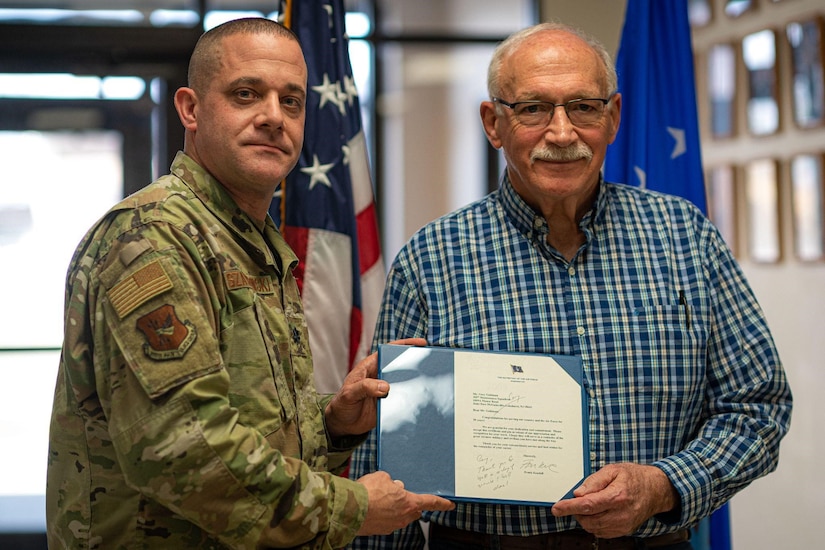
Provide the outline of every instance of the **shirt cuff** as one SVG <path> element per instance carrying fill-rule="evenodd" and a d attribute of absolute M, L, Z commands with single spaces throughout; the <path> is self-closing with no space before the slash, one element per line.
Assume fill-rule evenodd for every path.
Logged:
<path fill-rule="evenodd" d="M 654 516 L 657 520 L 668 525 L 676 525 L 687 526 L 697 522 L 711 513 L 712 480 L 709 473 L 694 454 L 686 451 L 674 455 L 653 463 L 653 465 L 662 469 L 679 495 L 680 503 L 674 510 Z"/>
<path fill-rule="evenodd" d="M 343 477 L 331 476 L 330 485 L 333 493 L 330 529 L 328 536 L 328 542 L 332 548 L 342 548 L 349 544 L 356 536 L 359 530 L 365 521 L 369 502 L 368 491 L 364 485 Z"/>

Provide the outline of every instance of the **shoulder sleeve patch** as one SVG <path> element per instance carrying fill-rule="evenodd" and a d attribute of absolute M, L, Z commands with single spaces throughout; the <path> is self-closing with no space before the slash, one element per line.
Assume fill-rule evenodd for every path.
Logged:
<path fill-rule="evenodd" d="M 132 311 L 148 300 L 172 288 L 172 282 L 164 270 L 159 260 L 155 260 L 135 272 L 130 276 L 113 286 L 107 294 L 116 313 L 121 320 Z"/>
<path fill-rule="evenodd" d="M 189 320 L 182 320 L 178 317 L 174 305 L 166 304 L 137 319 L 137 327 L 144 335 L 146 339 L 143 348 L 146 355 L 151 358 L 157 360 L 177 359 L 183 357 L 186 352 L 195 340 L 197 335 L 195 327 Z"/>

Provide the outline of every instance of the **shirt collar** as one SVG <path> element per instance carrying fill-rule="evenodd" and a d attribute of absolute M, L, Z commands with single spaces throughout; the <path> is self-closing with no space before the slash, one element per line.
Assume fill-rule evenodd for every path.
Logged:
<path fill-rule="evenodd" d="M 543 217 L 527 204 L 521 196 L 515 191 L 505 170 L 499 186 L 499 200 L 506 215 L 517 229 L 528 237 L 532 237 L 537 231 L 542 235 L 546 234 L 548 230 L 546 222 Z M 606 185 L 600 173 L 599 190 L 594 205 L 583 217 L 578 225 L 585 230 L 604 218 L 604 214 L 607 208 L 607 198 Z"/>

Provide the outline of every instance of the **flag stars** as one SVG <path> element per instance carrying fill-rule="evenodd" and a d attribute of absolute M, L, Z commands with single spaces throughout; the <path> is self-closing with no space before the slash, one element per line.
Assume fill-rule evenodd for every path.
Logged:
<path fill-rule="evenodd" d="M 351 156 L 352 150 L 348 145 L 342 145 L 341 150 L 342 148 L 343 158 L 343 164 L 345 165 L 349 165 Z"/>
<path fill-rule="evenodd" d="M 353 78 L 345 75 L 344 78 L 344 86 L 345 96 L 348 104 L 351 106 L 353 105 L 353 101 L 358 97 L 358 93 Z"/>
<path fill-rule="evenodd" d="M 328 22 L 329 28 L 332 29 L 333 27 L 333 18 L 332 16 L 333 8 L 331 4 L 325 4 L 321 7 L 327 12 Z"/>
<path fill-rule="evenodd" d="M 636 165 L 634 167 L 634 171 L 638 179 L 640 188 L 645 189 L 647 188 L 646 181 L 646 173 L 640 166 Z"/>
<path fill-rule="evenodd" d="M 321 164 L 318 158 L 317 154 L 313 154 L 313 165 L 311 166 L 300 168 L 301 172 L 309 175 L 310 177 L 309 189 L 311 190 L 319 183 L 328 187 L 331 188 L 332 184 L 327 174 L 331 170 L 335 163 L 327 164 Z"/>
<path fill-rule="evenodd" d="M 311 89 L 321 95 L 319 109 L 321 109 L 329 102 L 335 104 L 338 108 L 342 115 L 346 113 L 344 100 L 347 96 L 341 89 L 340 82 L 331 82 L 327 73 L 325 73 L 323 79 L 323 83 L 317 86 L 312 86 Z"/>
<path fill-rule="evenodd" d="M 330 4 L 325 4 L 321 7 L 327 12 L 328 24 L 330 30 L 333 30 L 334 26 L 333 13 L 333 6 Z M 333 46 L 337 43 L 337 38 L 332 31 L 330 41 Z"/>
<path fill-rule="evenodd" d="M 340 89 L 340 85 L 338 88 L 339 109 L 342 115 L 346 115 L 346 104 L 348 101 L 351 106 L 351 100 L 350 100 L 346 91 Z"/>
<path fill-rule="evenodd" d="M 686 153 L 687 148 L 686 145 L 685 131 L 682 129 L 667 127 L 667 130 L 674 139 L 675 143 L 674 148 L 671 154 L 671 159 L 674 159 L 679 156 Z"/>

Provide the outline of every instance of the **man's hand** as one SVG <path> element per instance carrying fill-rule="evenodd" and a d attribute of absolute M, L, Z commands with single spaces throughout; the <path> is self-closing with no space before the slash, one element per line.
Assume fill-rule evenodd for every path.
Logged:
<path fill-rule="evenodd" d="M 378 367 L 377 360 L 377 353 L 373 353 L 356 364 L 346 377 L 341 388 L 328 404 L 325 413 L 326 428 L 332 437 L 363 434 L 376 426 L 377 412 L 377 399 L 386 396 L 389 390 L 389 384 L 385 381 L 376 379 Z M 419 338 L 411 338 L 389 342 L 393 344 L 422 346 L 426 345 L 426 340 Z"/>
<path fill-rule="evenodd" d="M 358 536 L 389 534 L 419 519 L 423 510 L 445 511 L 453 509 L 455 505 L 450 501 L 434 495 L 422 495 L 406 491 L 402 482 L 398 480 L 393 481 L 386 472 L 378 471 L 364 476 L 356 480 L 367 488 L 369 496 L 369 502 L 365 521 L 358 532 Z"/>
<path fill-rule="evenodd" d="M 663 471 L 656 467 L 629 463 L 610 464 L 590 476 L 574 491 L 574 498 L 557 502 L 552 509 L 553 515 L 558 517 L 572 515 L 585 530 L 601 538 L 612 538 L 629 535 L 635 532 L 641 524 L 654 515 L 670 511 L 680 504 L 678 494 Z"/>

